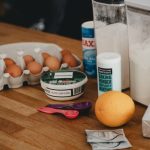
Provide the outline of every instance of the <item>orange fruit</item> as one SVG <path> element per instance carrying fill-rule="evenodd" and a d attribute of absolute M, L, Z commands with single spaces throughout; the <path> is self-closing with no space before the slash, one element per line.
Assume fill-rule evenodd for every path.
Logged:
<path fill-rule="evenodd" d="M 95 113 L 98 120 L 105 125 L 111 127 L 117 127 L 122 125 L 126 123 L 132 118 L 135 111 L 135 106 L 133 101 L 131 97 L 128 96 L 128 95 L 121 92 L 115 91 L 110 91 L 108 92 L 107 92 L 98 97 L 98 98 L 95 105 Z"/>

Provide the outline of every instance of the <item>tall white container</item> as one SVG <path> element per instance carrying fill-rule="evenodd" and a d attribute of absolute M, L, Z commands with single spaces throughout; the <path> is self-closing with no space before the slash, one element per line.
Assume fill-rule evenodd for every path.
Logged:
<path fill-rule="evenodd" d="M 133 99 L 143 104 L 148 105 L 150 102 L 150 0 L 125 0 L 125 2 L 127 6 L 127 18 L 128 26 L 129 44 L 129 48 L 130 68 L 130 83 L 131 95 Z"/>
<path fill-rule="evenodd" d="M 125 89 L 129 87 L 129 57 L 128 48 L 129 50 L 128 43 L 127 27 L 126 16 L 126 11 L 125 7 L 124 0 L 92 0 L 93 8 L 94 19 L 95 33 L 96 43 L 97 55 L 103 52 L 115 52 L 120 54 L 121 56 L 121 64 L 122 72 L 121 70 L 122 78 L 122 89 Z"/>

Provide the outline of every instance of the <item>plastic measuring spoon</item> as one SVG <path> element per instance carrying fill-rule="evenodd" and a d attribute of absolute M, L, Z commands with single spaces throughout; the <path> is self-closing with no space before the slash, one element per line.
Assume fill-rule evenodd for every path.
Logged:
<path fill-rule="evenodd" d="M 57 109 L 46 107 L 41 107 L 43 108 L 38 108 L 37 110 L 45 113 L 50 114 L 58 113 L 63 114 L 66 118 L 73 119 L 78 117 L 79 113 L 78 111 L 74 110 L 65 110 Z"/>
<path fill-rule="evenodd" d="M 79 111 L 81 113 L 89 112 L 90 108 L 91 110 L 92 104 L 92 103 L 88 101 L 89 102 L 80 102 L 76 103 L 64 104 L 50 104 L 46 106 L 48 107 L 58 109 L 63 109 L 67 110 L 70 109 Z"/>

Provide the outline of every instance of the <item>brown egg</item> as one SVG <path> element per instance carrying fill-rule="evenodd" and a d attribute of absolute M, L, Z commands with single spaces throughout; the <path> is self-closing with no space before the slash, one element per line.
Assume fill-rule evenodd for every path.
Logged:
<path fill-rule="evenodd" d="M 55 71 L 59 70 L 60 66 L 60 61 L 58 60 L 59 59 L 53 56 L 49 57 L 47 57 L 45 61 L 46 66 L 50 69 L 49 70 Z"/>
<path fill-rule="evenodd" d="M 42 65 L 35 61 L 31 61 L 33 62 L 28 63 L 27 68 L 31 73 L 35 75 L 40 73 L 42 70 Z"/>
<path fill-rule="evenodd" d="M 16 64 L 14 60 L 10 58 L 4 58 L 4 60 L 6 67 L 10 66 L 11 65 Z"/>
<path fill-rule="evenodd" d="M 26 65 L 26 67 L 29 63 L 34 61 L 34 58 L 30 55 L 26 55 L 23 57 Z"/>
<path fill-rule="evenodd" d="M 46 52 L 43 52 L 42 55 L 44 60 L 48 57 L 50 57 L 50 54 Z"/>
<path fill-rule="evenodd" d="M 43 52 L 42 54 L 44 61 L 43 65 L 46 66 L 45 62 L 46 58 L 50 57 L 51 55 L 46 52 Z"/>
<path fill-rule="evenodd" d="M 75 57 L 70 53 L 71 54 L 67 53 L 63 56 L 62 61 L 63 63 L 67 63 L 69 66 L 70 67 L 75 67 L 79 64 L 78 63 Z"/>
<path fill-rule="evenodd" d="M 15 78 L 16 77 L 18 77 L 22 75 L 22 70 L 18 65 L 14 64 L 11 64 L 13 65 L 9 65 L 5 70 L 5 73 L 9 73 L 11 76 Z"/>
<path fill-rule="evenodd" d="M 64 48 L 61 52 L 62 56 L 63 56 L 67 54 L 71 54 L 71 52 L 69 50 L 65 49 Z"/>

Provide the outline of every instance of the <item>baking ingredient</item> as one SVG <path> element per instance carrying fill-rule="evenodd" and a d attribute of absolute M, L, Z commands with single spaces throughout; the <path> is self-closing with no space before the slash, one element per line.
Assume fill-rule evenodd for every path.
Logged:
<path fill-rule="evenodd" d="M 125 135 L 123 129 L 116 129 L 114 130 L 85 130 L 87 137 L 87 142 L 92 146 L 92 150 L 110 150 L 123 149 L 127 148 L 132 147 L 132 146 Z"/>
<path fill-rule="evenodd" d="M 71 52 L 69 50 L 65 49 L 64 48 L 61 52 L 62 56 L 64 56 L 66 54 L 71 54 Z"/>
<path fill-rule="evenodd" d="M 50 54 L 46 52 L 42 52 L 42 55 L 44 60 L 48 57 L 50 57 Z"/>
<path fill-rule="evenodd" d="M 103 25 L 98 28 L 96 28 L 95 33 L 96 38 L 97 54 L 101 53 L 102 52 L 116 52 L 120 54 L 122 59 L 121 58 L 122 78 L 122 88 L 124 89 L 129 87 L 129 55 L 128 48 L 129 50 L 128 43 L 127 26 L 126 24 L 120 23 L 113 23 L 115 24 Z M 104 22 L 99 22 L 102 23 Z"/>
<path fill-rule="evenodd" d="M 42 69 L 42 65 L 35 61 L 30 62 L 27 66 L 27 68 L 32 74 L 36 75 L 40 73 L 41 73 Z"/>
<path fill-rule="evenodd" d="M 6 67 L 7 67 L 13 64 L 16 64 L 14 60 L 10 58 L 4 58 L 4 60 Z"/>
<path fill-rule="evenodd" d="M 43 62 L 44 66 L 46 65 L 45 62 L 47 58 L 51 56 L 51 55 L 46 52 L 44 52 L 43 51 L 42 56 L 44 60 L 44 64 Z"/>
<path fill-rule="evenodd" d="M 29 63 L 34 61 L 34 58 L 30 55 L 26 55 L 23 57 L 26 65 L 26 67 Z"/>
<path fill-rule="evenodd" d="M 83 56 L 83 60 L 84 70 L 86 74 L 92 77 L 96 77 L 97 73 L 96 64 L 96 48 L 95 39 L 94 26 L 94 22 L 92 21 L 87 21 L 83 23 L 81 27 L 82 35 L 82 42 Z"/>
<path fill-rule="evenodd" d="M 49 56 L 51 57 L 47 57 L 45 61 L 45 65 L 50 69 L 48 70 L 55 71 L 59 70 L 60 66 L 60 61 L 58 60 L 59 59 L 54 56 Z"/>
<path fill-rule="evenodd" d="M 63 56 L 62 61 L 63 63 L 67 63 L 69 67 L 75 67 L 79 64 L 78 63 L 75 57 L 70 53 L 65 53 Z"/>
<path fill-rule="evenodd" d="M 129 38 L 130 50 L 129 48 L 130 56 L 129 54 L 130 62 L 130 93 L 132 98 L 137 101 L 143 104 L 148 106 L 150 103 L 150 60 L 150 40 L 149 27 L 150 22 L 148 23 L 147 24 L 147 18 L 145 18 L 146 20 L 143 20 L 140 25 L 137 21 L 139 21 L 140 23 L 141 19 L 139 18 L 143 18 L 143 15 L 140 15 L 139 13 L 135 15 L 132 14 L 134 12 L 130 13 L 137 19 L 136 20 L 135 22 L 132 21 L 133 24 L 130 25 L 128 29 L 129 31 Z M 147 16 L 148 15 L 144 16 L 147 17 Z"/>
<path fill-rule="evenodd" d="M 10 65 L 5 69 L 5 73 L 9 73 L 11 76 L 15 78 L 21 76 L 22 74 L 22 69 L 20 68 L 21 67 L 15 64 L 11 64 L 13 65 Z"/>
<path fill-rule="evenodd" d="M 115 91 L 111 91 L 107 92 L 98 97 L 98 98 L 95 105 L 95 113 L 98 120 L 105 125 L 109 126 L 110 127 L 117 127 L 122 125 L 126 123 L 132 118 L 135 111 L 135 106 L 133 100 L 127 95 L 121 92 Z"/>
<path fill-rule="evenodd" d="M 111 52 L 104 52 L 97 55 L 97 73 L 98 89 L 98 95 L 100 95 L 104 93 L 105 92 L 113 90 L 117 91 L 121 91 L 121 57 L 119 53 Z"/>

